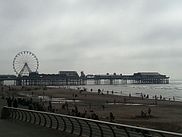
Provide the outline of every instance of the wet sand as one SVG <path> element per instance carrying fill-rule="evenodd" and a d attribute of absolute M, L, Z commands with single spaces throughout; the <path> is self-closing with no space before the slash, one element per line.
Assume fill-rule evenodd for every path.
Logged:
<path fill-rule="evenodd" d="M 52 88 L 45 89 L 33 88 L 25 88 L 23 89 L 15 87 L 18 90 L 8 91 L 8 89 L 4 89 L 4 94 L 6 91 L 6 95 L 20 96 L 29 94 L 29 95 L 34 97 L 39 96 L 44 96 L 44 97 L 48 96 L 54 98 L 63 98 L 68 100 L 68 107 L 69 111 L 62 108 L 63 103 L 61 102 L 52 103 L 53 107 L 56 111 L 56 113 L 70 114 L 71 109 L 74 109 L 74 105 L 78 106 L 77 107 L 79 112 L 83 113 L 87 110 L 87 116 L 91 115 L 93 112 L 98 115 L 100 120 L 109 121 L 109 113 L 112 112 L 115 118 L 113 122 L 143 127 L 178 132 L 182 133 L 182 102 L 173 101 L 165 100 L 159 100 L 149 99 L 137 97 L 122 96 L 101 94 L 89 92 L 70 89 L 60 88 L 56 89 Z M 147 117 L 141 117 L 141 111 L 147 114 Z M 151 116 L 148 116 L 148 111 L 149 106 L 151 110 Z M 80 100 L 75 102 L 74 100 Z"/>

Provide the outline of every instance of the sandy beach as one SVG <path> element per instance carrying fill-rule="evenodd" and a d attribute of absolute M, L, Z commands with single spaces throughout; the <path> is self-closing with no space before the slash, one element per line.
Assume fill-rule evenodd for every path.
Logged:
<path fill-rule="evenodd" d="M 1 95 L 6 97 L 11 96 L 17 97 L 32 98 L 37 98 L 37 101 L 42 101 L 48 104 L 48 98 L 53 100 L 52 107 L 55 111 L 55 113 L 72 114 L 72 110 L 76 107 L 79 113 L 86 113 L 85 117 L 89 117 L 94 113 L 98 116 L 99 120 L 110 121 L 110 113 L 111 111 L 114 117 L 113 122 L 137 126 L 150 128 L 177 132 L 182 133 L 182 102 L 173 101 L 167 100 L 159 100 L 128 96 L 120 96 L 108 94 L 101 94 L 90 92 L 71 89 L 61 88 L 24 87 L 25 88 L 19 87 L 15 87 L 11 88 L 7 87 L 2 88 L 1 86 Z M 65 100 L 67 105 L 67 109 L 64 108 Z M 149 107 L 151 111 L 149 116 Z"/>

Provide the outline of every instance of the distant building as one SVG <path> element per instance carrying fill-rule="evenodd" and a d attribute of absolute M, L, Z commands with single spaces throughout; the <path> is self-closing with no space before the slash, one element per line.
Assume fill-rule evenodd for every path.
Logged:
<path fill-rule="evenodd" d="M 139 73 L 134 73 L 133 78 L 134 76 L 134 83 L 141 84 L 168 84 L 169 82 L 169 77 L 168 77 L 165 75 L 161 75 L 160 73 L 156 72 L 137 72 Z"/>
<path fill-rule="evenodd" d="M 59 75 L 64 76 L 71 78 L 79 78 L 79 76 L 77 72 L 75 71 L 59 71 Z"/>

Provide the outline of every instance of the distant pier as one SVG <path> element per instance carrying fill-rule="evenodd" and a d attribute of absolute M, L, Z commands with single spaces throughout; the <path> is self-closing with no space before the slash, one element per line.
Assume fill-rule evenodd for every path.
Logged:
<path fill-rule="evenodd" d="M 132 75 L 116 75 L 115 73 L 112 75 L 106 74 L 108 75 L 87 75 L 84 80 L 86 85 L 90 82 L 88 81 L 94 81 L 94 84 L 97 85 L 105 84 L 110 85 L 127 84 L 127 83 L 138 84 L 169 84 L 169 77 L 165 76 L 167 75 L 162 75 L 156 72 L 139 72 L 140 73 L 135 73 Z"/>
<path fill-rule="evenodd" d="M 136 84 L 169 84 L 169 77 L 168 77 L 157 72 L 141 72 L 135 73 L 132 75 L 125 75 L 119 74 L 119 75 L 115 73 L 111 75 L 112 74 L 100 75 L 93 75 L 91 74 L 85 75 L 82 71 L 80 77 L 76 71 L 61 71 L 57 74 L 45 74 L 31 73 L 27 76 L 24 76 L 18 77 L 14 75 L 0 75 L 0 84 L 3 85 L 5 80 L 6 81 L 14 81 L 14 85 L 23 85 L 21 86 L 30 85 L 50 86 L 79 85 L 87 85 L 91 84 L 96 85 L 112 85 L 129 84 L 127 83 Z"/>

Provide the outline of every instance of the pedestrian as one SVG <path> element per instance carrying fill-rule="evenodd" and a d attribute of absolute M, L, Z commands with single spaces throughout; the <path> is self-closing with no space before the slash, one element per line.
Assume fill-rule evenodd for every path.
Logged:
<path fill-rule="evenodd" d="M 141 113 L 141 117 L 144 118 L 146 117 L 146 114 L 142 109 Z"/>
<path fill-rule="evenodd" d="M 149 106 L 148 111 L 148 115 L 151 116 L 151 108 Z"/>
<path fill-rule="evenodd" d="M 160 101 L 162 99 L 162 95 L 160 95 Z"/>
<path fill-rule="evenodd" d="M 18 106 L 18 104 L 17 99 L 14 99 L 13 103 L 13 107 L 17 108 Z"/>
<path fill-rule="evenodd" d="M 142 109 L 141 112 L 141 117 L 144 117 L 144 113 Z"/>
<path fill-rule="evenodd" d="M 115 118 L 112 112 L 110 112 L 110 121 L 112 122 Z"/>
<path fill-rule="evenodd" d="M 100 95 L 101 91 L 102 90 L 98 89 L 98 95 Z"/>
<path fill-rule="evenodd" d="M 131 93 L 129 93 L 129 98 L 131 98 Z"/>
<path fill-rule="evenodd" d="M 148 93 L 146 97 L 148 100 L 149 96 Z"/>
<path fill-rule="evenodd" d="M 12 101 L 11 97 L 8 97 L 7 100 L 8 107 L 11 107 L 12 105 Z"/>

